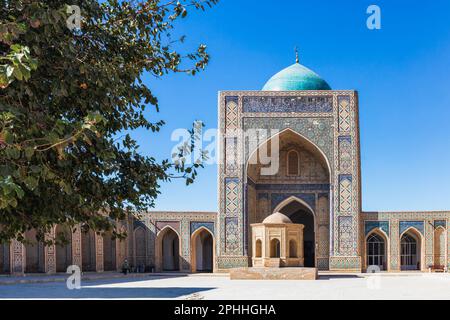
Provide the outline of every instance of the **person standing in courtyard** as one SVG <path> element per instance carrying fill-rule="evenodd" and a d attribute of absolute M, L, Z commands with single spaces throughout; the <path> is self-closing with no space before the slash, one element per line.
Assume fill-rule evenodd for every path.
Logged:
<path fill-rule="evenodd" d="M 125 259 L 123 264 L 122 267 L 122 272 L 124 275 L 128 275 L 127 274 L 129 270 L 129 264 L 127 259 Z"/>

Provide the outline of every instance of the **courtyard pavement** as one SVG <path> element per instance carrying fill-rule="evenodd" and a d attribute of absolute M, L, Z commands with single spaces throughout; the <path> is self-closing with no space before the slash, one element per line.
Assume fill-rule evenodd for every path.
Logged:
<path fill-rule="evenodd" d="M 314 281 L 253 280 L 230 280 L 227 275 L 150 275 L 136 275 L 118 278 L 82 280 L 80 289 L 68 290 L 64 281 L 40 283 L 14 283 L 0 285 L 0 299 L 186 299 L 193 300 L 204 299 L 237 300 L 265 300 L 288 299 L 302 300 L 317 299 L 429 299 L 433 300 L 450 299 L 450 274 L 442 274 L 413 273 L 409 274 L 384 274 L 380 276 L 357 274 L 348 275 L 328 274 L 322 274 L 318 280 Z"/>

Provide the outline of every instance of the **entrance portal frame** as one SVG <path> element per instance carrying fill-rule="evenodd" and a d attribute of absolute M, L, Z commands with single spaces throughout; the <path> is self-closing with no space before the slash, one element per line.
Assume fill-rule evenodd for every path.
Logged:
<path fill-rule="evenodd" d="M 219 207 L 218 224 L 217 264 L 219 270 L 237 267 L 246 267 L 250 264 L 248 237 L 249 233 L 248 190 L 246 163 L 252 152 L 251 147 L 256 143 L 249 143 L 247 133 L 253 129 L 261 129 L 266 131 L 266 141 L 276 130 L 280 132 L 289 129 L 312 142 L 325 156 L 330 165 L 330 190 L 329 195 L 330 211 L 330 255 L 328 269 L 339 271 L 361 271 L 361 259 L 359 222 L 361 209 L 359 131 L 358 99 L 356 91 L 334 91 L 224 91 L 219 93 L 219 148 L 220 152 L 218 182 Z"/>

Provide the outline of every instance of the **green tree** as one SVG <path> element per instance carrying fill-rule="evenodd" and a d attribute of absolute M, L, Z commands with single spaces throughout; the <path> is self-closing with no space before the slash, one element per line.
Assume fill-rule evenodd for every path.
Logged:
<path fill-rule="evenodd" d="M 189 166 L 185 160 L 195 144 L 201 124 L 195 122 L 191 132 L 191 140 L 180 149 L 175 161 L 169 160 L 160 161 L 140 153 L 138 144 L 129 134 L 133 129 L 144 128 L 153 132 L 158 131 L 164 122 L 151 122 L 143 115 L 148 105 L 158 111 L 158 100 L 142 79 L 145 72 L 159 78 L 174 71 L 193 75 L 205 68 L 209 59 L 205 45 L 200 45 L 196 51 L 183 54 L 179 52 L 185 37 L 173 39 L 170 34 L 176 21 L 186 16 L 188 10 L 203 10 L 215 4 L 218 0 L 162 1 L 156 0 L 143 1 L 95 0 L 70 1 L 70 8 L 64 0 L 0 0 L 0 241 L 15 238 L 22 240 L 21 233 L 35 227 L 40 241 L 53 225 L 63 223 L 74 225 L 80 223 L 99 232 L 112 229 L 115 237 L 125 236 L 115 229 L 112 221 L 125 218 L 130 212 L 140 212 L 152 207 L 158 194 L 161 181 L 170 181 L 173 177 L 184 178 L 187 184 L 193 183 L 205 155 Z M 77 29 L 77 10 L 72 5 L 80 7 L 81 24 Z"/>

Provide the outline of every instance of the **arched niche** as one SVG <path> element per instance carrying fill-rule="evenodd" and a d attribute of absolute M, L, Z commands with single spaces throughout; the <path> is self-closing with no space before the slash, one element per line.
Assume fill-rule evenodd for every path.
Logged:
<path fill-rule="evenodd" d="M 45 253 L 44 244 L 36 238 L 36 229 L 32 229 L 25 232 L 24 237 L 26 241 L 24 246 L 25 250 L 25 273 L 41 273 L 45 272 Z"/>
<path fill-rule="evenodd" d="M 365 238 L 365 260 L 366 270 L 378 267 L 382 271 L 388 270 L 389 262 L 389 240 L 386 234 L 379 228 L 375 228 L 369 232 Z"/>
<path fill-rule="evenodd" d="M 117 270 L 116 261 L 116 239 L 113 239 L 113 235 L 111 231 L 107 231 L 103 236 L 103 260 L 104 271 L 113 271 Z"/>
<path fill-rule="evenodd" d="M 423 237 L 421 233 L 416 228 L 410 227 L 401 234 L 400 239 L 400 267 L 402 271 L 422 270 L 424 261 L 423 247 Z"/>
<path fill-rule="evenodd" d="M 207 228 L 201 227 L 195 230 L 191 236 L 191 272 L 213 272 L 214 266 L 215 247 L 214 236 Z"/>
<path fill-rule="evenodd" d="M 81 237 L 82 257 L 82 272 L 91 272 L 96 271 L 96 244 L 95 233 L 93 229 L 85 230 L 84 231 L 82 227 Z"/>
<path fill-rule="evenodd" d="M 55 235 L 59 241 L 55 248 L 56 268 L 56 272 L 66 272 L 68 267 L 72 264 L 73 257 L 72 248 L 72 231 L 70 227 L 65 225 L 57 225 L 55 229 Z"/>
<path fill-rule="evenodd" d="M 181 268 L 181 259 L 180 257 L 181 239 L 177 231 L 170 226 L 165 226 L 162 230 L 158 232 L 156 239 L 156 265 L 157 271 L 179 271 Z"/>

